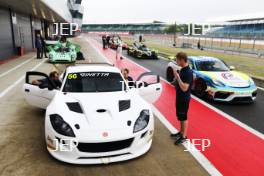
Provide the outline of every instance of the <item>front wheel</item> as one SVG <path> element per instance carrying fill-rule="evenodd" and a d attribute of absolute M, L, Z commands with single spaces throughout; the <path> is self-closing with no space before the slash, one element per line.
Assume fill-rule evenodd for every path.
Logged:
<path fill-rule="evenodd" d="M 207 86 L 205 81 L 201 79 L 199 79 L 195 81 L 194 89 L 194 93 L 197 97 L 202 98 L 206 96 L 206 92 Z"/>

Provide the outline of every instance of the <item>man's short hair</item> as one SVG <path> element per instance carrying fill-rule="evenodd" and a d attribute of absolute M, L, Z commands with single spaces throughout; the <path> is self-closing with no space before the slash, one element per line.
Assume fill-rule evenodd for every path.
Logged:
<path fill-rule="evenodd" d="M 56 71 L 52 71 L 51 73 L 50 71 L 49 77 L 51 78 L 55 77 L 56 73 L 57 74 L 59 73 Z"/>
<path fill-rule="evenodd" d="M 187 62 L 188 56 L 187 58 L 187 54 L 183 52 L 179 52 L 178 54 L 177 52 L 176 59 L 183 60 L 186 62 Z"/>
<path fill-rule="evenodd" d="M 129 75 L 129 69 L 128 68 L 124 68 L 123 71 L 127 72 Z"/>

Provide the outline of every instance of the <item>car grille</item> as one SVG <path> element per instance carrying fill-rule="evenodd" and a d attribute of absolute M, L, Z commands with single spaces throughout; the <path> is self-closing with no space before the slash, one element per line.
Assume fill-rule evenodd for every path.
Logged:
<path fill-rule="evenodd" d="M 108 158 L 113 157 L 117 157 L 121 156 L 128 155 L 131 153 L 121 153 L 123 154 L 113 155 L 109 155 L 102 157 L 102 156 L 88 157 L 80 157 L 77 159 L 100 159 L 106 157 Z"/>
<path fill-rule="evenodd" d="M 79 143 L 77 147 L 79 151 L 84 152 L 94 153 L 107 152 L 115 151 L 124 149 L 130 147 L 134 139 L 135 138 L 131 138 L 129 139 L 118 141 L 109 142 L 97 143 Z"/>
<path fill-rule="evenodd" d="M 243 103 L 252 102 L 253 101 L 251 97 L 235 97 L 232 101 L 232 102 L 237 103 Z"/>
<path fill-rule="evenodd" d="M 70 60 L 56 59 L 58 60 L 54 60 L 57 62 L 69 62 Z"/>

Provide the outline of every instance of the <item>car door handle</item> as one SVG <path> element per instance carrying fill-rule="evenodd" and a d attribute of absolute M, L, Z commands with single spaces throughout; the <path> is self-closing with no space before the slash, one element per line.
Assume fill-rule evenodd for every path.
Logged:
<path fill-rule="evenodd" d="M 156 88 L 156 91 L 159 91 L 160 89 L 161 88 Z"/>
<path fill-rule="evenodd" d="M 30 90 L 29 89 L 25 89 L 25 92 L 30 92 Z"/>

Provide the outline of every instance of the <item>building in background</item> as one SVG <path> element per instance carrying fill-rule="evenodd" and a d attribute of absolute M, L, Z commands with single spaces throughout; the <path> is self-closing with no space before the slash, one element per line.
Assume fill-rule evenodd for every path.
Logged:
<path fill-rule="evenodd" d="M 43 37 L 47 38 L 51 38 L 53 33 L 55 32 L 54 23 L 78 23 L 81 27 L 83 12 L 83 8 L 81 5 L 81 0 L 22 0 L 0 0 L 0 60 L 6 59 L 18 54 L 20 52 L 26 52 L 31 51 L 34 47 L 34 43 L 36 34 L 40 33 Z"/>

